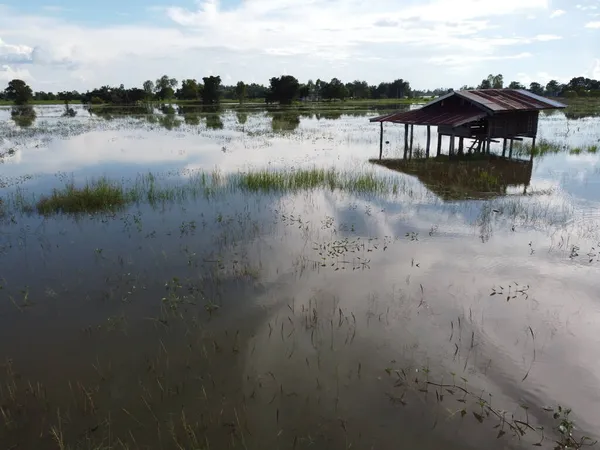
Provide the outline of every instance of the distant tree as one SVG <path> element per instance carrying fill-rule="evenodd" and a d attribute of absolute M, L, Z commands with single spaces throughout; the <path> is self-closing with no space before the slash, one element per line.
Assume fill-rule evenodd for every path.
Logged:
<path fill-rule="evenodd" d="M 298 92 L 298 97 L 303 100 L 307 100 L 311 99 L 311 89 L 308 84 L 300 84 L 300 86 Z"/>
<path fill-rule="evenodd" d="M 220 76 L 210 76 L 208 77 L 203 77 L 204 85 L 202 96 L 202 102 L 205 104 L 218 104 L 220 101 L 220 96 L 221 80 Z"/>
<path fill-rule="evenodd" d="M 503 89 L 503 74 L 499 74 L 495 75 L 491 74 L 485 79 L 481 83 L 478 87 L 478 89 Z"/>
<path fill-rule="evenodd" d="M 367 82 L 363 81 L 356 80 L 346 84 L 346 89 L 347 87 L 349 97 L 357 99 L 364 99 L 369 98 L 370 91 L 369 90 L 369 86 Z"/>
<path fill-rule="evenodd" d="M 536 82 L 532 82 L 531 84 L 530 82 L 529 88 L 528 90 L 534 94 L 539 95 L 543 95 L 544 93 L 544 89 L 542 85 L 540 83 Z"/>
<path fill-rule="evenodd" d="M 170 78 L 166 75 L 163 75 L 160 79 L 156 80 L 155 86 L 155 90 L 157 98 L 161 100 L 169 99 L 173 97 L 175 92 L 174 89 L 178 86 L 178 81 L 174 78 Z"/>
<path fill-rule="evenodd" d="M 410 97 L 411 91 L 410 84 L 402 79 L 397 79 L 392 82 L 389 86 L 387 96 L 389 98 L 397 98 Z"/>
<path fill-rule="evenodd" d="M 240 103 L 243 103 L 247 95 L 247 87 L 245 83 L 241 81 L 239 81 L 236 86 L 235 91 L 236 98 L 237 98 Z"/>
<path fill-rule="evenodd" d="M 491 81 L 488 79 L 483 79 L 477 89 L 491 89 L 492 87 Z"/>
<path fill-rule="evenodd" d="M 267 87 L 254 83 L 249 84 L 251 85 L 247 85 L 246 92 L 247 90 L 247 97 L 251 99 L 264 99 L 266 96 L 268 89 Z"/>
<path fill-rule="evenodd" d="M 502 74 L 498 74 L 498 75 L 493 76 L 492 83 L 492 88 L 495 89 L 502 89 L 503 87 L 503 76 Z"/>
<path fill-rule="evenodd" d="M 519 82 L 515 81 L 511 81 L 508 87 L 510 89 L 515 89 L 519 90 L 520 89 L 522 90 L 526 89 L 524 85 Z"/>
<path fill-rule="evenodd" d="M 5 90 L 5 98 L 10 101 L 13 101 L 15 105 L 25 105 L 33 99 L 33 93 L 31 88 L 22 80 L 14 79 L 8 83 L 8 86 Z"/>
<path fill-rule="evenodd" d="M 151 100 L 153 96 L 155 91 L 155 88 L 154 83 L 150 80 L 148 80 L 143 83 L 143 92 L 144 90 L 146 100 Z"/>
<path fill-rule="evenodd" d="M 331 100 L 335 99 L 344 100 L 348 96 L 348 92 L 345 85 L 337 78 L 333 78 L 329 83 L 321 83 L 321 96 L 326 99 Z"/>
<path fill-rule="evenodd" d="M 462 90 L 473 90 L 476 89 L 472 86 L 464 85 L 459 89 Z"/>
<path fill-rule="evenodd" d="M 266 99 L 267 103 L 277 102 L 281 104 L 291 104 L 294 99 L 298 97 L 300 86 L 299 81 L 294 77 L 289 75 L 285 75 L 278 78 L 274 77 L 270 79 L 270 87 Z"/>
<path fill-rule="evenodd" d="M 562 89 L 560 88 L 560 84 L 555 80 L 550 80 L 546 85 L 546 94 L 550 96 L 557 96 L 561 93 Z"/>
<path fill-rule="evenodd" d="M 70 102 L 74 100 L 74 96 L 72 92 L 68 91 L 62 91 L 64 92 L 59 92 L 57 95 L 58 99 L 64 102 L 66 107 L 68 107 Z"/>
<path fill-rule="evenodd" d="M 181 88 L 177 91 L 176 95 L 178 99 L 187 100 L 198 100 L 200 97 L 201 89 L 199 83 L 194 79 L 187 79 L 182 81 Z"/>

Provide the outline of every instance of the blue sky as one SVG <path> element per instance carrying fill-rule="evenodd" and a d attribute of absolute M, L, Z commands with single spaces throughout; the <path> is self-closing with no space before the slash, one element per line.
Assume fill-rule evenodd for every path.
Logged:
<path fill-rule="evenodd" d="M 139 86 L 147 79 L 156 79 L 165 73 L 178 79 L 220 75 L 227 84 L 239 81 L 266 83 L 271 76 L 290 74 L 302 80 L 337 77 L 345 81 L 363 79 L 372 83 L 399 78 L 407 79 L 416 88 L 459 87 L 465 84 L 476 84 L 490 73 L 503 73 L 506 81 L 516 80 L 525 83 L 555 79 L 563 81 L 581 75 L 600 79 L 600 0 L 379 0 L 375 2 L 356 0 L 157 0 L 151 2 L 140 0 L 61 0 L 0 0 L 0 85 L 14 78 L 23 78 L 36 90 L 87 89 L 105 84 Z"/>

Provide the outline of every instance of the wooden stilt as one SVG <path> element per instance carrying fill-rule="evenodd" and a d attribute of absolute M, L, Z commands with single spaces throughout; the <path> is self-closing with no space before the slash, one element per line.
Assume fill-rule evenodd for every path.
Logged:
<path fill-rule="evenodd" d="M 492 139 L 488 136 L 487 140 L 486 153 L 489 154 L 490 154 L 491 140 Z"/>
<path fill-rule="evenodd" d="M 407 159 L 408 157 L 408 133 L 409 125 L 407 124 L 405 124 L 404 141 L 404 159 Z"/>
<path fill-rule="evenodd" d="M 458 153 L 461 155 L 465 154 L 464 153 L 464 138 L 462 137 L 459 138 L 459 142 Z"/>
<path fill-rule="evenodd" d="M 513 146 L 514 140 L 512 139 L 510 139 L 509 152 L 509 159 L 512 159 L 513 151 Z"/>
<path fill-rule="evenodd" d="M 409 149 L 410 154 L 409 158 L 412 159 L 413 152 L 413 148 L 414 130 L 414 125 L 411 124 L 410 129 L 410 151 Z"/>
<path fill-rule="evenodd" d="M 503 140 L 503 148 L 502 157 L 506 157 L 507 144 L 507 140 L 505 137 Z"/>
<path fill-rule="evenodd" d="M 382 158 L 383 148 L 383 122 L 380 122 L 380 145 L 379 160 L 383 159 Z"/>
<path fill-rule="evenodd" d="M 438 136 L 437 151 L 437 155 L 438 157 L 441 155 L 442 139 L 442 135 L 441 133 L 440 135 L 438 131 Z"/>
<path fill-rule="evenodd" d="M 476 144 L 477 144 L 477 140 L 474 140 L 468 150 L 468 153 L 471 154 L 472 154 L 473 151 Z"/>
<path fill-rule="evenodd" d="M 478 140 L 477 151 L 477 153 L 481 153 L 482 151 L 482 146 L 483 142 L 482 140 Z"/>
<path fill-rule="evenodd" d="M 427 126 L 427 132 L 426 151 L 426 156 L 428 159 L 430 152 L 431 134 L 431 127 L 429 126 Z"/>
<path fill-rule="evenodd" d="M 532 139 L 532 146 L 531 151 L 530 162 L 533 162 L 534 155 L 535 153 L 536 137 L 534 136 Z"/>
<path fill-rule="evenodd" d="M 454 156 L 455 146 L 455 136 L 453 133 L 450 137 L 449 152 L 450 157 Z"/>

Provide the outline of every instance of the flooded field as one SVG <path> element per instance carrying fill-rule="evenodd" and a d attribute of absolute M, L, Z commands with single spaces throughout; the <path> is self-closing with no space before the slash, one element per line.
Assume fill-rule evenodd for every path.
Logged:
<path fill-rule="evenodd" d="M 434 164 L 391 162 L 403 155 L 404 127 L 385 124 L 383 165 L 369 161 L 379 154 L 379 126 L 367 120 L 383 112 L 373 109 L 281 110 L 252 107 L 211 111 L 175 105 L 157 108 L 87 110 L 75 105 L 74 116 L 60 106 L 35 106 L 35 119 L 24 121 L 8 108 L 0 109 L 0 440 L 5 449 L 414 449 L 545 448 L 582 448 L 600 437 L 600 365 L 598 361 L 600 310 L 600 115 L 571 109 L 541 116 L 537 149 L 532 166 L 523 162 L 494 173 L 454 166 L 443 158 Z M 425 130 L 415 127 L 415 147 L 425 146 Z M 531 150 L 522 144 L 515 153 L 528 162 Z M 97 198 L 73 197 L 85 185 Z"/>

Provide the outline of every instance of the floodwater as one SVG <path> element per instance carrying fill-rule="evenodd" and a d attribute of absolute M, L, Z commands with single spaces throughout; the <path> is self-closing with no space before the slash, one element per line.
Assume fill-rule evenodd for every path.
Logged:
<path fill-rule="evenodd" d="M 596 355 L 600 344 L 600 213 L 600 117 L 555 113 L 541 116 L 539 138 L 563 149 L 535 157 L 527 186 L 509 185 L 502 195 L 447 197 L 424 179 L 368 163 L 379 151 L 379 126 L 367 121 L 381 110 L 267 111 L 259 107 L 208 112 L 190 107 L 93 114 L 78 106 L 76 117 L 64 117 L 62 106 L 36 107 L 35 121 L 17 126 L 8 109 L 0 109 L 0 193 L 4 200 L 0 236 L 0 443 L 7 449 L 261 449 L 524 448 L 541 442 L 542 448 L 554 448 L 558 423 L 544 407 L 572 408 L 576 436 L 598 437 L 600 426 L 600 364 Z M 288 192 L 255 193 L 236 190 L 150 204 L 142 202 L 110 214 L 41 216 L 18 207 L 15 198 L 34 199 L 72 180 L 76 183 L 103 176 L 126 183 L 151 171 L 166 185 L 184 184 L 200 169 L 220 177 L 254 169 L 293 170 L 317 166 L 345 171 L 371 170 L 397 181 L 399 188 L 392 196 L 324 189 Z M 385 125 L 384 157 L 397 159 L 403 154 L 403 126 Z M 425 131 L 415 128 L 415 145 L 425 146 Z"/>

